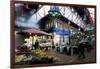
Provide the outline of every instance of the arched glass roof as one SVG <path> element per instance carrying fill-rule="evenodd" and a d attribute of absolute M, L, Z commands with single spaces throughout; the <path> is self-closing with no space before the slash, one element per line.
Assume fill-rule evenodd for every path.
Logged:
<path fill-rule="evenodd" d="M 88 17 L 90 21 L 94 23 L 94 9 L 92 8 L 84 8 L 87 9 L 83 11 L 83 7 L 82 9 L 70 7 L 68 6 L 56 6 L 42 5 L 31 5 L 31 8 L 29 7 L 30 5 L 19 4 L 15 4 L 15 16 L 16 14 L 15 25 L 17 26 L 21 26 L 25 27 L 23 26 L 28 27 L 37 27 L 38 29 L 38 24 L 37 26 L 38 21 L 50 13 L 47 13 L 52 9 L 50 8 L 56 7 L 56 10 L 58 7 L 60 14 L 61 12 L 62 17 L 63 16 L 70 21 L 71 21 L 81 28 L 86 29 L 87 25 L 86 21 L 83 20 L 83 18 L 86 18 L 82 16 L 84 15 L 86 15 L 87 19 Z M 84 14 L 81 16 L 79 13 L 80 13 Z M 24 10 L 23 8 L 24 6 Z M 87 12 L 88 10 L 88 14 Z"/>

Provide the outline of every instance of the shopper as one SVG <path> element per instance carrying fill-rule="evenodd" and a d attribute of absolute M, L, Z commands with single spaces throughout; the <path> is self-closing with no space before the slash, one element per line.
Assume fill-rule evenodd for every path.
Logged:
<path fill-rule="evenodd" d="M 35 50 L 36 49 L 39 47 L 39 43 L 37 39 L 34 46 Z"/>
<path fill-rule="evenodd" d="M 83 38 L 78 47 L 78 51 L 79 53 L 78 57 L 81 58 L 85 58 L 85 54 L 84 54 L 86 46 L 84 38 Z"/>

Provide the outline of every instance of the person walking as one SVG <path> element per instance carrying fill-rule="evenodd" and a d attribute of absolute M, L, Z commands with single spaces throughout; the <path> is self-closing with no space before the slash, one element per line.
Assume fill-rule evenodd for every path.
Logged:
<path fill-rule="evenodd" d="M 85 44 L 84 43 L 80 43 L 78 48 L 79 52 L 79 56 L 77 57 L 81 58 L 85 58 L 85 53 L 84 55 L 85 48 Z"/>
<path fill-rule="evenodd" d="M 79 43 L 78 50 L 79 54 L 78 57 L 81 58 L 85 58 L 85 54 L 84 54 L 86 46 L 84 38 L 83 38 L 81 42 Z"/>
<path fill-rule="evenodd" d="M 39 47 L 39 43 L 37 39 L 34 46 L 35 50 L 36 49 Z"/>

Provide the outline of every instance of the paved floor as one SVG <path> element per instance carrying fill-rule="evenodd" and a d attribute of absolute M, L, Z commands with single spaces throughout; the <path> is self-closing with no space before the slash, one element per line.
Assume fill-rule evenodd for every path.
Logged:
<path fill-rule="evenodd" d="M 94 57 L 95 54 L 93 49 L 91 52 L 85 52 L 85 54 L 86 58 L 84 59 L 78 58 L 77 56 L 79 55 L 68 56 L 67 54 L 63 54 L 55 51 L 56 50 L 50 50 L 45 52 L 47 53 L 47 54 L 52 56 L 56 58 L 55 59 L 54 64 L 64 64 L 77 63 L 84 63 L 91 62 L 95 62 L 95 55 Z"/>

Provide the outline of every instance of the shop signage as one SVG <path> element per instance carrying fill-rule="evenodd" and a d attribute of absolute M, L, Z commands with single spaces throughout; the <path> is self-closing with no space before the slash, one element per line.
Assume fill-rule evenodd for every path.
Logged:
<path fill-rule="evenodd" d="M 53 30 L 56 34 L 64 36 L 65 35 L 70 35 L 70 31 L 68 30 L 57 28 L 53 28 Z"/>

